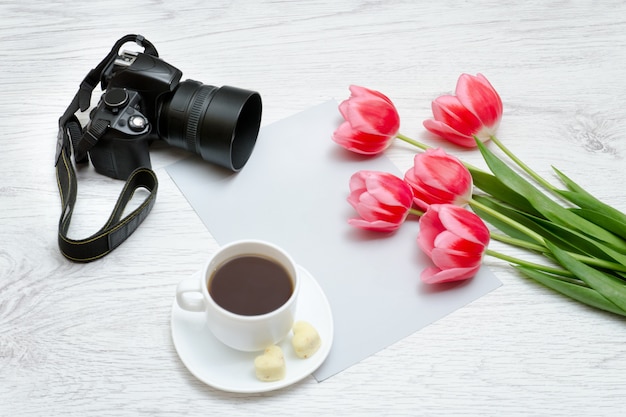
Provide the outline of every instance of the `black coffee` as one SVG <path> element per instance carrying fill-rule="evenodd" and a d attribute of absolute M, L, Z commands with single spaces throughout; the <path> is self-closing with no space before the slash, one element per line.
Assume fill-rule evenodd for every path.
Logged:
<path fill-rule="evenodd" d="M 208 288 L 211 297 L 223 308 L 234 313 L 248 316 L 265 314 L 277 309 L 287 301 L 293 292 L 293 283 L 288 271 L 274 260 L 264 257 L 252 255 L 243 255 L 227 261 L 218 267 L 209 281 Z"/>

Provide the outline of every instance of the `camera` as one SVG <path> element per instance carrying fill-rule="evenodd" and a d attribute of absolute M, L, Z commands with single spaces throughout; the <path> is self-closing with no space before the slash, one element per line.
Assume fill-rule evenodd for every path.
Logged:
<path fill-rule="evenodd" d="M 161 140 L 170 145 L 195 153 L 205 160 L 234 171 L 239 171 L 247 162 L 255 145 L 261 120 L 262 104 L 260 95 L 256 92 L 229 86 L 216 87 L 192 80 L 181 81 L 182 72 L 156 56 L 146 53 L 131 51 L 122 51 L 103 72 L 101 82 L 103 93 L 97 106 L 90 112 L 89 121 L 82 133 L 82 140 L 89 145 L 88 155 L 96 171 L 108 177 L 125 180 L 136 169 L 142 167 L 150 168 L 149 145 L 156 140 Z"/>
<path fill-rule="evenodd" d="M 140 34 L 129 34 L 120 38 L 101 62 L 86 75 L 71 102 L 59 119 L 55 159 L 55 168 L 61 200 L 62 211 L 58 225 L 58 242 L 61 253 L 74 262 L 90 262 L 104 257 L 124 242 L 145 220 L 155 203 L 159 181 L 151 167 L 149 151 L 150 144 L 157 140 L 196 154 L 205 160 L 238 172 L 247 162 L 254 148 L 260 127 L 262 108 L 261 96 L 256 92 L 228 86 L 216 87 L 192 80 L 181 81 L 182 72 L 160 58 L 154 45 Z M 112 212 L 105 225 L 88 238 L 74 239 L 67 236 L 77 198 L 78 186 L 75 165 L 87 163 L 90 159 L 96 171 L 109 177 L 126 181 Z M 89 114 L 89 122 L 83 127 L 76 112 L 86 112 L 91 106 L 92 93 L 99 83 L 103 92 L 97 105 Z M 149 191 L 143 202 L 129 213 L 126 208 L 139 188 Z M 135 42 L 145 52 L 121 51 L 127 42 Z"/>

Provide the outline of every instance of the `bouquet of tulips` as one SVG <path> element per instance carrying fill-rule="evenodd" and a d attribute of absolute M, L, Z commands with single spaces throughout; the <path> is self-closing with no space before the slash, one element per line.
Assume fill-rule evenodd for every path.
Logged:
<path fill-rule="evenodd" d="M 567 296 L 593 307 L 626 316 L 626 215 L 597 199 L 557 169 L 556 174 L 562 183 L 561 188 L 552 185 L 520 160 L 495 136 L 504 108 L 500 96 L 484 76 L 463 74 L 458 80 L 454 95 L 442 95 L 432 102 L 433 118 L 423 122 L 427 130 L 459 146 L 479 148 L 490 172 L 484 171 L 463 162 L 439 148 L 433 148 L 399 133 L 400 117 L 392 101 L 380 92 L 357 86 L 350 86 L 351 96 L 340 104 L 339 110 L 345 120 L 333 134 L 332 140 L 350 151 L 372 156 L 381 153 L 397 138 L 416 146 L 420 151 L 414 156 L 414 165 L 400 178 L 390 173 L 364 170 L 351 176 L 349 201 L 359 215 L 348 222 L 362 229 L 389 233 L 399 228 L 409 215 L 419 216 L 418 245 L 434 263 L 421 272 L 421 280 L 430 284 L 470 279 L 478 272 L 485 254 L 506 260 L 522 274 Z M 546 262 L 535 263 L 507 255 L 487 248 L 492 239 L 532 251 Z M 487 142 L 495 144 L 506 157 L 501 158 L 489 149 Z"/>

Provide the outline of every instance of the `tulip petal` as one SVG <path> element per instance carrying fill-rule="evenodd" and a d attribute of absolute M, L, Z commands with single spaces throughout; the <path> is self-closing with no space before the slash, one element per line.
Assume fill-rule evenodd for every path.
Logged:
<path fill-rule="evenodd" d="M 349 182 L 349 187 L 352 193 L 356 190 L 366 191 L 364 176 L 367 171 L 358 171 L 351 176 Z"/>
<path fill-rule="evenodd" d="M 458 158 L 448 154 L 440 148 L 435 149 L 430 149 L 421 154 L 417 154 L 414 160 L 417 170 L 424 173 L 421 177 L 422 181 L 433 187 L 442 188 L 461 187 L 466 188 L 471 181 L 471 175 L 469 171 Z"/>
<path fill-rule="evenodd" d="M 419 209 L 422 211 L 427 211 L 430 205 L 430 204 L 425 201 L 418 198 L 419 197 L 414 197 L 413 202 L 414 205 Z"/>
<path fill-rule="evenodd" d="M 474 76 L 467 74 L 462 74 L 458 80 L 455 93 L 461 104 L 474 114 L 485 126 L 492 127 L 498 124 L 502 115 L 503 107 L 501 99 L 496 91 L 486 78 L 481 74 Z"/>
<path fill-rule="evenodd" d="M 348 222 L 350 225 L 366 230 L 385 232 L 391 232 L 397 230 L 401 225 L 397 223 L 387 222 L 380 220 L 373 221 L 369 222 L 362 219 L 353 218 L 355 219 L 349 219 Z"/>
<path fill-rule="evenodd" d="M 413 182 L 409 177 L 405 180 L 413 187 L 414 195 L 427 206 L 431 204 L 443 204 L 452 203 L 456 198 L 456 194 L 447 191 L 426 186 L 417 182 Z"/>
<path fill-rule="evenodd" d="M 434 242 L 438 234 L 445 230 L 439 219 L 438 210 L 439 205 L 431 205 L 423 216 L 419 220 L 420 230 L 417 238 L 419 247 L 430 257 L 434 248 Z"/>
<path fill-rule="evenodd" d="M 390 205 L 397 205 L 408 206 L 411 204 L 413 196 L 410 187 L 402 180 L 390 174 L 388 175 L 371 176 L 365 179 L 366 187 L 370 194 L 376 198 L 380 203 Z"/>
<path fill-rule="evenodd" d="M 476 115 L 460 102 L 458 97 L 447 95 L 439 97 L 432 102 L 432 108 L 434 119 L 440 121 L 462 134 L 471 136 L 482 127 L 481 121 Z"/>
<path fill-rule="evenodd" d="M 418 245 L 432 260 L 435 267 L 425 269 L 422 275 L 422 281 L 429 283 L 445 282 L 469 278 L 475 275 L 482 263 L 482 259 L 489 239 L 489 231 L 480 218 L 473 213 L 460 207 L 448 204 L 439 205 L 435 204 L 430 206 L 427 211 L 420 219 L 420 231 L 418 237 Z"/>
<path fill-rule="evenodd" d="M 486 246 L 489 241 L 489 231 L 482 219 L 475 214 L 458 206 L 450 205 L 443 205 L 439 213 L 439 218 L 445 229 L 451 231 L 461 238 Z"/>
<path fill-rule="evenodd" d="M 350 179 L 350 194 L 347 199 L 361 217 L 360 219 L 351 219 L 348 224 L 368 230 L 391 231 L 397 229 L 404 221 L 408 215 L 412 203 L 413 195 L 410 186 L 401 179 L 389 173 L 383 172 L 362 170 L 352 175 Z"/>
<path fill-rule="evenodd" d="M 349 122 L 353 129 L 361 131 L 365 133 L 389 136 L 390 135 L 395 136 L 399 129 L 400 125 L 399 115 L 395 107 L 389 98 L 379 92 L 362 87 L 354 86 L 350 86 L 350 90 L 353 96 L 341 103 L 339 109 L 344 118 Z"/>
<path fill-rule="evenodd" d="M 422 153 L 417 154 L 414 158 L 414 166 L 405 173 L 405 180 L 413 189 L 415 197 L 420 201 L 429 204 L 450 204 L 465 205 L 471 197 L 472 191 L 472 177 L 469 171 L 458 158 L 448 154 L 438 147 L 437 149 L 429 149 Z"/>
<path fill-rule="evenodd" d="M 372 155 L 380 153 L 386 149 L 390 144 L 392 138 L 384 136 L 368 134 L 354 129 L 348 122 L 343 122 L 335 131 L 332 136 L 333 141 L 334 141 L 343 147 L 354 152 L 366 155 Z"/>
<path fill-rule="evenodd" d="M 481 74 L 474 76 L 467 74 L 462 74 L 457 81 L 455 95 L 444 95 L 439 97 L 432 102 L 433 120 L 427 120 L 423 122 L 425 128 L 433 133 L 461 146 L 472 148 L 477 146 L 472 136 L 478 137 L 483 142 L 487 141 L 495 134 L 502 116 L 503 109 L 502 102 L 497 92 L 485 77 Z"/>
<path fill-rule="evenodd" d="M 355 129 L 365 133 L 389 136 L 395 136 L 399 129 L 399 118 L 395 109 L 388 106 L 383 103 L 370 100 L 360 102 L 353 102 L 347 109 L 347 117 L 353 129 Z"/>
<path fill-rule="evenodd" d="M 449 126 L 441 122 L 436 120 L 428 119 L 423 122 L 423 126 L 428 130 L 434 134 L 443 138 L 457 145 L 468 148 L 474 148 L 477 146 L 475 141 L 472 136 L 465 135 L 455 130 Z"/>
<path fill-rule="evenodd" d="M 378 91 L 355 85 L 349 85 L 349 89 L 352 95 L 356 97 L 361 97 L 366 96 L 364 97 L 374 96 L 379 98 L 384 101 L 385 101 L 389 104 L 393 105 L 392 101 L 385 95 Z"/>
<path fill-rule="evenodd" d="M 431 253 L 431 258 L 434 264 L 441 269 L 464 268 L 471 268 L 480 265 L 482 261 L 482 250 L 478 252 L 471 252 L 455 251 L 445 248 L 443 249 L 435 247 Z"/>
<path fill-rule="evenodd" d="M 443 270 L 433 267 L 428 267 L 423 270 L 421 276 L 422 281 L 428 284 L 436 284 L 457 281 L 472 278 L 478 272 L 479 268 L 458 268 Z"/>
<path fill-rule="evenodd" d="M 406 207 L 400 206 L 386 206 L 380 204 L 367 193 L 363 193 L 359 198 L 359 201 L 355 204 L 351 203 L 358 213 L 366 220 L 370 221 L 378 219 L 389 221 L 391 221 L 403 218 L 408 211 Z"/>
<path fill-rule="evenodd" d="M 450 231 L 446 230 L 437 235 L 433 244 L 436 249 L 439 249 L 445 252 L 445 256 L 453 257 L 458 259 L 481 258 L 485 249 L 485 245 L 467 240 L 460 237 Z M 437 262 L 434 263 L 440 266 L 442 265 Z"/>

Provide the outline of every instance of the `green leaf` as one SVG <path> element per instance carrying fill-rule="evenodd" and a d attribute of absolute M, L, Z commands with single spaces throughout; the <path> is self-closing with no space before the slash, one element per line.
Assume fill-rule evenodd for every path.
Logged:
<path fill-rule="evenodd" d="M 476 206 L 471 206 L 474 212 L 485 221 L 504 233 L 514 238 L 537 244 L 537 242 L 525 233 L 501 220 L 497 217 L 483 210 Z M 496 211 L 506 217 L 527 226 L 526 222 L 522 223 L 524 217 L 514 210 L 500 203 L 496 200 L 489 196 L 474 195 L 472 199 Z"/>
<path fill-rule="evenodd" d="M 626 239 L 626 223 L 623 223 L 618 219 L 611 217 L 610 213 L 598 211 L 594 209 L 582 208 L 572 208 L 571 211 L 580 216 L 604 228 L 625 239 Z"/>
<path fill-rule="evenodd" d="M 538 216 L 542 215 L 534 209 L 527 199 L 504 184 L 495 176 L 489 173 L 480 170 L 469 168 L 473 181 L 473 185 L 477 188 L 492 196 L 494 198 L 522 211 Z"/>
<path fill-rule="evenodd" d="M 602 241 L 620 251 L 626 252 L 626 241 L 620 238 L 609 231 L 581 217 L 552 200 L 519 175 L 489 150 L 486 147 L 481 141 L 477 140 L 477 143 L 482 155 L 490 169 L 499 180 L 505 185 L 519 194 L 525 197 L 533 207 L 545 217 L 550 220 L 565 227 L 578 230 L 598 240 Z"/>
<path fill-rule="evenodd" d="M 576 183 L 559 170 L 553 167 L 554 170 L 569 190 L 557 190 L 558 194 L 581 208 L 579 209 L 573 209 L 574 212 L 592 222 L 601 226 L 626 239 L 626 214 L 599 200 Z"/>
<path fill-rule="evenodd" d="M 533 216 L 505 206 L 487 196 L 474 196 L 473 199 L 531 230 L 565 250 L 583 255 L 590 256 L 609 261 L 616 261 L 626 265 L 626 256 L 622 255 L 581 233 L 549 221 L 543 218 Z M 509 236 L 529 242 L 536 243 L 535 241 L 514 227 L 473 205 L 472 206 L 473 211 L 490 224 Z"/>
<path fill-rule="evenodd" d="M 558 292 L 575 300 L 596 308 L 624 316 L 626 316 L 626 311 L 620 308 L 593 289 L 588 287 L 578 285 L 564 281 L 553 275 L 524 266 L 513 266 L 523 274 L 532 279 Z"/>
<path fill-rule="evenodd" d="M 626 224 L 626 214 L 599 200 L 560 171 L 553 167 L 553 168 L 562 181 L 578 200 L 573 202 L 581 207 L 599 211 L 616 220 L 623 224 Z"/>
<path fill-rule="evenodd" d="M 608 261 L 617 262 L 622 265 L 626 265 L 626 254 L 617 251 L 603 243 L 591 238 L 586 235 L 576 231 L 543 219 L 534 219 L 539 224 L 547 231 L 543 233 L 537 231 L 560 248 L 568 251 L 590 256 Z"/>
<path fill-rule="evenodd" d="M 548 242 L 548 247 L 560 264 L 566 269 L 572 272 L 573 274 L 614 304 L 622 310 L 626 310 L 626 282 L 612 275 L 608 274 L 586 265 L 578 260 L 574 259 L 571 255 Z"/>

